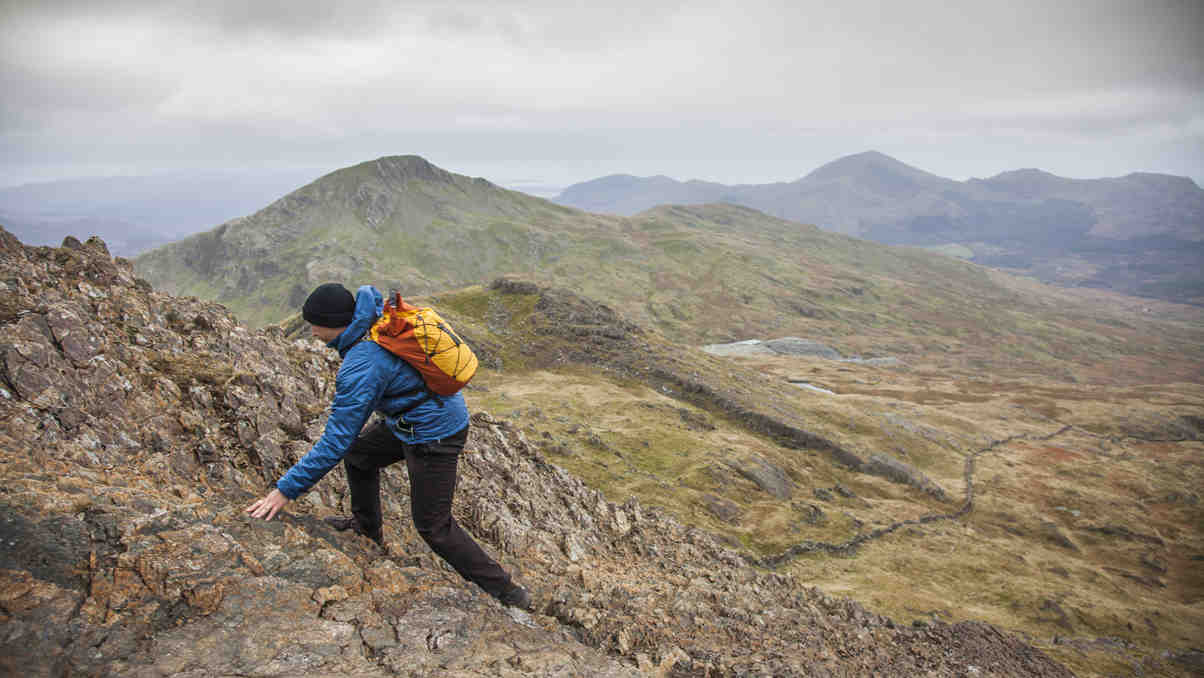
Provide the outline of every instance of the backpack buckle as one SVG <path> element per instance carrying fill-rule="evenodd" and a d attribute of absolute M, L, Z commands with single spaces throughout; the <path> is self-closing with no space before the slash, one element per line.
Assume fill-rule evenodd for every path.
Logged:
<path fill-rule="evenodd" d="M 405 425 L 406 423 L 401 415 L 398 415 L 392 427 L 398 432 L 408 434 L 412 439 L 415 435 L 413 424 L 409 424 L 407 429 Z"/>

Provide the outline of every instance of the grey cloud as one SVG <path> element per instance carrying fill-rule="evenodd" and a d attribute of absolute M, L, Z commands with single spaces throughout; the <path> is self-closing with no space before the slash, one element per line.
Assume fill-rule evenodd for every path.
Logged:
<path fill-rule="evenodd" d="M 351 3 L 314 0 L 259 0 L 252 2 L 198 2 L 181 2 L 173 18 L 213 24 L 222 32 L 249 33 L 262 32 L 292 37 L 332 35 L 354 37 L 359 35 L 376 36 L 393 22 L 400 5 L 394 2 L 367 2 Z"/>
<path fill-rule="evenodd" d="M 125 111 L 139 117 L 137 112 L 153 106 L 168 97 L 175 87 L 171 80 L 154 73 L 114 73 L 99 69 L 56 69 L 45 64 L 24 64 L 20 68 L 9 64 L 0 74 L 0 91 L 20 94 L 0 98 L 0 133 L 57 125 L 67 118 Z"/>
<path fill-rule="evenodd" d="M 0 88 L 0 153 L 17 173 L 14 157 L 41 164 L 168 163 L 185 156 L 195 163 L 340 162 L 393 152 L 445 153 L 453 169 L 500 167 L 506 156 L 538 158 L 548 170 L 569 174 L 576 167 L 703 177 L 728 182 L 791 178 L 832 157 L 861 150 L 922 148 L 936 139 L 953 147 L 946 155 L 1002 152 L 1002 137 L 1032 151 L 1031 139 L 1068 144 L 1103 143 L 1133 155 L 1139 140 L 1179 138 L 1179 148 L 1197 147 L 1204 110 L 1204 4 L 1193 0 L 1132 3 L 1111 0 L 953 4 L 924 0 L 901 3 L 640 3 L 629 1 L 568 8 L 560 2 L 368 2 L 164 0 L 156 3 L 48 1 L 0 4 Z M 1166 152 L 1169 167 L 1186 167 L 1183 154 Z M 513 175 L 533 176 L 519 165 Z"/>
<path fill-rule="evenodd" d="M 41 0 L 27 3 L 6 3 L 0 14 L 9 22 L 43 23 L 66 18 L 88 17 L 110 21 L 147 21 L 167 31 L 181 27 L 213 29 L 217 34 L 239 36 L 251 33 L 265 33 L 296 38 L 340 34 L 352 37 L 365 34 L 374 35 L 385 28 L 404 7 L 402 3 L 381 1 L 335 2 L 312 0 L 163 0 L 156 2 L 137 0 Z"/>
<path fill-rule="evenodd" d="M 291 39 L 324 38 L 354 39 L 384 36 L 402 26 L 419 25 L 434 34 L 453 36 L 498 36 L 515 45 L 558 44 L 563 47 L 596 47 L 600 41 L 622 40 L 625 35 L 640 35 L 655 29 L 683 6 L 672 3 L 646 3 L 635 0 L 615 0 L 606 4 L 574 6 L 552 0 L 509 2 L 494 0 L 461 0 L 453 4 L 426 0 L 358 0 L 354 2 L 332 2 L 328 0 L 164 0 L 151 3 L 140 0 L 42 0 L 38 2 L 0 4 L 0 15 L 7 24 L 17 22 L 36 24 L 68 17 L 94 17 L 99 19 L 150 21 L 165 29 L 205 30 L 223 36 L 272 35 Z"/>

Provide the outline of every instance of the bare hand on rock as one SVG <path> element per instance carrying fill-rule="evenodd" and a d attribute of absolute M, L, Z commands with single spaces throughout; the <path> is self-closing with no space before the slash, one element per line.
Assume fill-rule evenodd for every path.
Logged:
<path fill-rule="evenodd" d="M 267 496 L 255 502 L 245 509 L 245 512 L 250 513 L 255 518 L 263 518 L 270 521 L 290 500 L 277 489 L 273 489 Z"/>

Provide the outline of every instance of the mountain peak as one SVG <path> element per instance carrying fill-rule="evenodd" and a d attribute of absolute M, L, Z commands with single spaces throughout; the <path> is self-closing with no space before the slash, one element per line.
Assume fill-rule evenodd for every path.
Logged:
<path fill-rule="evenodd" d="M 434 168 L 435 166 L 423 157 L 417 155 L 407 154 L 405 155 L 383 156 L 372 161 L 367 162 L 374 162 L 396 167 L 425 168 Z"/>
<path fill-rule="evenodd" d="M 990 178 L 990 181 L 1001 180 L 999 181 L 1018 180 L 1030 181 L 1035 180 L 1060 179 L 1061 177 L 1037 168 L 1023 168 L 1019 169 L 1002 172 Z"/>
<path fill-rule="evenodd" d="M 1180 190 L 1199 192 L 1201 187 L 1190 177 L 1148 172 L 1133 172 L 1122 178 L 1135 182 L 1148 185 L 1157 185 L 1176 188 Z"/>
<path fill-rule="evenodd" d="M 439 182 L 449 182 L 454 180 L 454 175 L 436 166 L 420 156 L 414 155 L 400 155 L 396 156 L 385 156 L 334 172 L 331 176 L 345 172 L 356 174 L 376 175 L 387 180 L 400 181 L 415 179 Z"/>
<path fill-rule="evenodd" d="M 677 183 L 676 181 L 664 175 L 646 176 L 639 176 L 628 174 L 612 174 L 591 181 L 606 184 L 637 184 L 643 182 L 670 182 Z"/>
<path fill-rule="evenodd" d="M 888 200 L 907 200 L 925 192 L 946 190 L 954 181 L 923 171 L 877 151 L 868 151 L 835 160 L 815 170 L 791 185 L 812 190 L 827 190 L 827 185 L 837 183 L 849 187 L 855 187 L 862 197 L 871 201 Z"/>
<path fill-rule="evenodd" d="M 985 186 L 994 191 L 1003 192 L 1014 197 L 1024 199 L 1034 199 L 1049 194 L 1050 192 L 1076 185 L 1079 181 L 1058 176 L 1040 169 L 1032 168 L 1024 168 L 1015 170 L 1006 171 L 984 180 L 974 180 L 974 183 Z"/>
<path fill-rule="evenodd" d="M 430 189 L 439 190 L 443 187 L 456 186 L 457 190 L 475 193 L 482 190 L 488 192 L 500 190 L 497 186 L 482 178 L 474 178 L 444 170 L 418 155 L 396 155 L 381 157 L 336 170 L 320 178 L 295 192 L 305 194 L 315 191 L 326 196 L 339 195 L 345 200 L 360 202 L 365 200 L 388 201 L 402 194 Z M 386 198 L 367 198 L 370 193 L 381 193 Z"/>
<path fill-rule="evenodd" d="M 843 157 L 823 165 L 806 176 L 803 180 L 828 180 L 846 177 L 863 177 L 869 175 L 887 173 L 912 177 L 939 178 L 878 151 L 871 150 Z"/>

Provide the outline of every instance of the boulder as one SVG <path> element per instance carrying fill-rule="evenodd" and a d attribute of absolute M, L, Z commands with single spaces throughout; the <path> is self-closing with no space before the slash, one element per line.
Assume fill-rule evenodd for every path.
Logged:
<path fill-rule="evenodd" d="M 752 481 L 762 490 L 779 499 L 790 499 L 793 493 L 794 483 L 784 471 L 779 467 L 758 456 L 751 456 L 741 460 L 726 462 L 728 466 L 744 477 Z"/>
<path fill-rule="evenodd" d="M 885 478 L 893 482 L 912 486 L 941 498 L 947 497 L 945 491 L 924 474 L 916 468 L 889 455 L 882 453 L 877 453 L 870 456 L 864 468 L 864 472 Z"/>
<path fill-rule="evenodd" d="M 743 512 L 737 504 L 721 497 L 706 492 L 701 498 L 704 505 L 712 514 L 723 522 L 735 524 Z"/>

